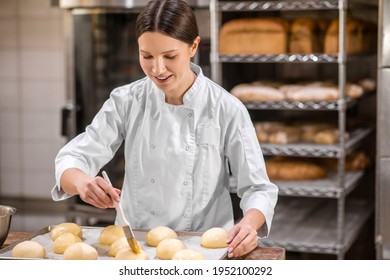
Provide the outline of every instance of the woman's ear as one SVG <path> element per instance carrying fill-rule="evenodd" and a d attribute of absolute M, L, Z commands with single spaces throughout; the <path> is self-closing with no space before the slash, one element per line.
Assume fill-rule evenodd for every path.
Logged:
<path fill-rule="evenodd" d="M 194 40 L 194 41 L 190 49 L 191 58 L 192 57 L 196 54 L 196 52 L 198 47 L 201 39 L 200 40 L 200 36 L 197 36 Z"/>

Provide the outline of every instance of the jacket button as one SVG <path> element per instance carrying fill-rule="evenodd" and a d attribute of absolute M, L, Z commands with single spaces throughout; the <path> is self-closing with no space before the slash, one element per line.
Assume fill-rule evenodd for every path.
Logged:
<path fill-rule="evenodd" d="M 153 179 L 151 179 L 151 183 L 155 183 L 155 180 Z"/>

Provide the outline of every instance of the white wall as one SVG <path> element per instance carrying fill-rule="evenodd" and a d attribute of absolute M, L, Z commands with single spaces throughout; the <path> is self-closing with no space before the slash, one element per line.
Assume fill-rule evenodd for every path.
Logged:
<path fill-rule="evenodd" d="M 65 102 L 65 48 L 63 38 L 63 11 L 50 6 L 50 0 L 0 0 L 0 198 L 11 197 L 15 198 L 28 199 L 51 200 L 50 191 L 54 183 L 54 159 L 58 151 L 65 144 L 65 139 L 60 136 L 60 110 Z"/>

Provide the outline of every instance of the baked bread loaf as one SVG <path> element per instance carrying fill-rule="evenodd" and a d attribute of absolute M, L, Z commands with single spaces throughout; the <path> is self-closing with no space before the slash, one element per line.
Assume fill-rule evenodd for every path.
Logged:
<path fill-rule="evenodd" d="M 320 26 L 316 20 L 312 18 L 306 17 L 299 17 L 291 22 L 290 29 L 289 52 L 292 53 L 300 53 L 304 54 L 320 52 L 322 48 L 320 44 L 320 38 L 321 34 L 320 30 Z"/>
<path fill-rule="evenodd" d="M 314 101 L 312 102 L 329 101 L 337 101 L 340 97 L 339 92 L 338 85 L 331 82 L 321 82 L 319 81 L 306 84 L 298 85 L 300 84 L 284 85 L 279 88 L 279 89 L 286 97 L 287 100 L 303 102 Z M 353 98 L 357 98 L 363 95 L 364 91 L 362 87 L 356 84 L 347 83 L 346 88 L 346 96 Z"/>
<path fill-rule="evenodd" d="M 346 35 L 345 44 L 345 49 L 347 54 L 355 54 L 364 51 L 364 40 L 363 36 L 364 32 L 364 25 L 362 21 L 356 19 L 348 18 L 346 22 L 345 31 Z M 324 48 L 324 52 L 330 54 L 337 54 L 339 50 L 339 20 L 334 18 L 331 22 L 326 32 L 325 39 Z"/>
<path fill-rule="evenodd" d="M 254 123 L 255 130 L 257 135 L 257 137 L 260 143 L 264 143 L 269 142 L 269 138 L 271 134 L 280 130 L 284 128 L 285 127 L 284 123 L 280 122 L 277 122 L 271 121 L 269 122 L 258 122 Z"/>
<path fill-rule="evenodd" d="M 371 161 L 370 159 L 366 153 L 362 151 L 355 151 L 346 157 L 345 164 L 345 170 L 348 171 L 360 171 L 364 170 L 370 166 L 371 165 Z M 330 170 L 337 170 L 338 166 L 338 159 L 332 158 L 325 158 L 321 159 L 321 164 Z"/>
<path fill-rule="evenodd" d="M 231 89 L 231 93 L 242 101 L 281 101 L 285 99 L 284 94 L 278 89 L 270 85 L 263 84 L 256 82 L 249 84 L 239 84 L 235 86 Z"/>
<path fill-rule="evenodd" d="M 308 142 L 310 143 L 314 142 L 314 138 L 316 134 L 322 131 L 334 128 L 334 126 L 330 124 L 324 123 L 305 123 L 301 124 L 302 133 L 301 136 L 301 141 L 304 142 Z"/>
<path fill-rule="evenodd" d="M 278 54 L 287 52 L 288 34 L 288 22 L 281 18 L 244 18 L 240 19 L 234 19 L 227 22 L 221 27 L 219 41 L 219 50 L 220 54 Z"/>
<path fill-rule="evenodd" d="M 292 160 L 266 160 L 266 166 L 267 174 L 271 180 L 313 180 L 320 179 L 326 177 L 327 173 L 325 169 L 320 166 L 313 163 L 296 160 L 290 159 Z"/>
<path fill-rule="evenodd" d="M 269 136 L 268 142 L 274 144 L 286 144 L 299 142 L 301 139 L 301 134 L 302 132 L 300 127 L 296 126 L 285 126 L 279 130 L 272 133 Z"/>

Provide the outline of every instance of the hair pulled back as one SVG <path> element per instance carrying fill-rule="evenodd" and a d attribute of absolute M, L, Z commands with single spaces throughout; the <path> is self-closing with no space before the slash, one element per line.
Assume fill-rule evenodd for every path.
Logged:
<path fill-rule="evenodd" d="M 192 45 L 199 33 L 196 18 L 192 9 L 187 3 L 181 0 L 157 0 L 149 2 L 137 17 L 136 26 L 136 35 L 138 39 L 144 32 L 161 32 L 173 38 Z"/>

